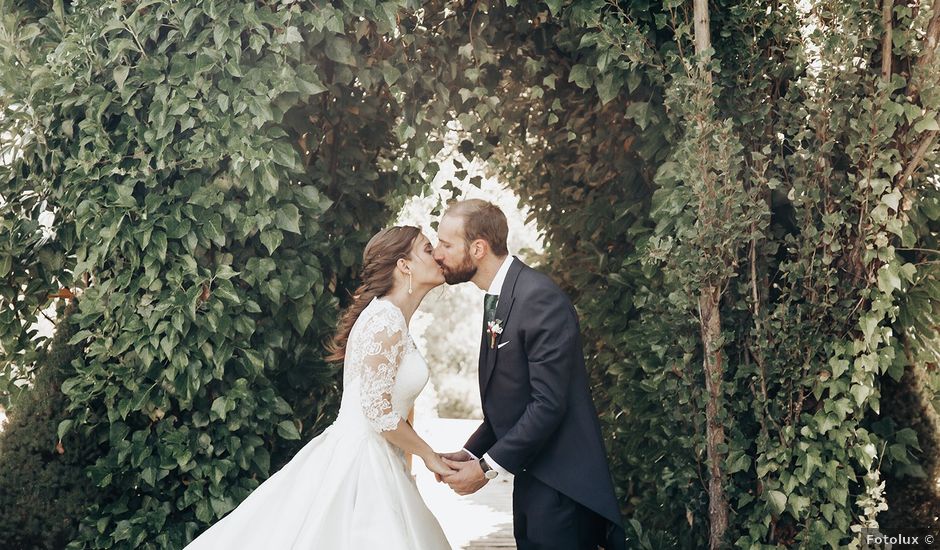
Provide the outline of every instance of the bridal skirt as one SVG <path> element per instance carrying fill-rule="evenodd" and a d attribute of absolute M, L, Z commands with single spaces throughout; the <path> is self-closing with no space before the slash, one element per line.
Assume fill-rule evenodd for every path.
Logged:
<path fill-rule="evenodd" d="M 336 423 L 305 445 L 292 460 L 253 491 L 241 504 L 188 545 L 185 550 L 363 550 L 441 550 L 450 548 L 441 527 L 420 496 L 414 480 L 406 470 L 402 453 L 379 434 L 363 424 L 352 422 L 347 425 Z"/>

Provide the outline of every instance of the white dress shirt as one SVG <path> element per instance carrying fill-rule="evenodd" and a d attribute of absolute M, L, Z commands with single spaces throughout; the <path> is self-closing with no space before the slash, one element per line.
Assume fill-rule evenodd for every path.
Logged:
<path fill-rule="evenodd" d="M 487 292 L 489 294 L 499 295 L 508 272 L 509 268 L 514 260 L 513 256 L 509 255 L 504 260 L 497 272 Z M 484 457 L 488 465 L 489 465 L 502 476 L 506 476 L 510 473 L 502 467 L 491 457 L 489 453 L 485 453 Z M 468 450 L 464 449 L 472 458 L 479 459 Z"/>
<path fill-rule="evenodd" d="M 487 292 L 489 294 L 499 295 L 510 266 L 514 260 L 514 256 L 507 256 L 498 270 Z"/>

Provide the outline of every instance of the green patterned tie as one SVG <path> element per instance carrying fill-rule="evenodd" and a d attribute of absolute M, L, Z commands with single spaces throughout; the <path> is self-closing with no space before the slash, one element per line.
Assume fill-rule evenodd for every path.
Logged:
<path fill-rule="evenodd" d="M 497 295 L 486 293 L 484 299 L 484 318 L 486 323 L 492 322 L 495 318 L 497 304 L 499 296 Z"/>

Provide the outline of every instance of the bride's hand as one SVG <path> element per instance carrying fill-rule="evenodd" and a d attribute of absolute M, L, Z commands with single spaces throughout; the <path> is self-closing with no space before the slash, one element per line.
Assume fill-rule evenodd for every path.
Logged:
<path fill-rule="evenodd" d="M 429 470 L 435 473 L 435 476 L 439 482 L 442 476 L 446 476 L 457 472 L 448 466 L 442 459 L 440 455 L 436 453 L 432 453 L 422 459 Z"/>

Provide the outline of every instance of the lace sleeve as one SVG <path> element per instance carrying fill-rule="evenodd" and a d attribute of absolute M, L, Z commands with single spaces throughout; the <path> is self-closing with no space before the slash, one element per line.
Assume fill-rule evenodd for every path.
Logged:
<path fill-rule="evenodd" d="M 375 315 L 369 321 L 363 335 L 364 346 L 361 364 L 361 404 L 364 414 L 374 429 L 379 432 L 395 430 L 403 417 L 398 411 L 393 410 L 391 393 L 396 380 L 397 373 L 406 348 L 406 336 L 404 320 L 392 315 Z"/>

